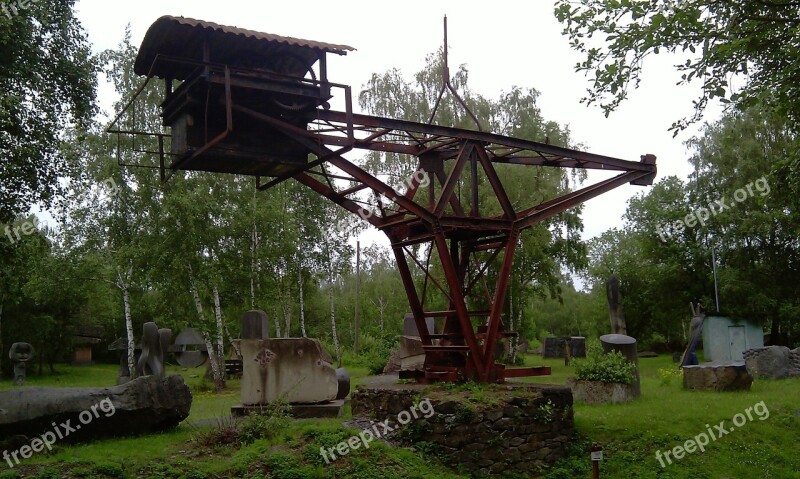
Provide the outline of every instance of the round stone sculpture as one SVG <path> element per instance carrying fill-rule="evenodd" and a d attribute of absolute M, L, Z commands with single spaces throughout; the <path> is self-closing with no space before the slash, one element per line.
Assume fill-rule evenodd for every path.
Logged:
<path fill-rule="evenodd" d="M 187 328 L 179 333 L 171 350 L 174 354 L 179 365 L 185 368 L 196 368 L 202 366 L 206 361 L 208 357 L 207 348 L 202 336 L 198 331 L 193 328 Z"/>

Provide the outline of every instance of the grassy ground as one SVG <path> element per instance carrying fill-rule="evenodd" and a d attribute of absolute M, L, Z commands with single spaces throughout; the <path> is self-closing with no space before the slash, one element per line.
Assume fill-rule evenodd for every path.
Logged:
<path fill-rule="evenodd" d="M 643 398 L 623 405 L 575 405 L 576 440 L 565 459 L 545 474 L 548 479 L 569 479 L 591 477 L 587 449 L 592 441 L 603 445 L 605 458 L 601 465 L 602 478 L 667 478 L 734 479 L 763 478 L 800 479 L 800 381 L 756 381 L 750 392 L 724 393 L 689 392 L 682 389 L 681 378 L 663 372 L 675 368 L 670 356 L 640 359 Z M 209 432 L 225 428 L 182 425 L 175 432 L 138 438 L 124 438 L 74 446 L 58 445 L 51 454 L 33 456 L 20 468 L 0 472 L 0 479 L 11 477 L 161 477 L 174 478 L 237 477 L 287 479 L 300 478 L 455 478 L 460 477 L 420 452 L 374 444 L 370 449 L 355 451 L 329 466 L 320 460 L 319 446 L 332 446 L 354 434 L 337 420 L 296 420 L 285 423 L 276 434 L 241 447 L 201 445 L 192 438 L 208 438 Z M 229 381 L 229 390 L 221 394 L 213 393 L 199 370 L 185 371 L 170 367 L 168 373 L 181 373 L 193 391 L 194 398 L 189 423 L 228 416 L 230 406 L 239 402 L 238 380 Z M 59 376 L 29 377 L 28 386 L 110 386 L 115 382 L 116 365 L 75 368 L 61 366 Z M 667 451 L 723 422 L 726 429 L 736 429 L 705 447 L 705 452 L 695 452 L 662 468 L 654 453 Z M 563 384 L 573 371 L 558 360 L 543 360 L 537 356 L 525 357 L 527 365 L 550 365 L 553 375 L 528 379 L 532 382 Z M 734 427 L 731 418 L 764 401 L 741 427 Z M 368 374 L 366 368 L 349 368 L 355 385 Z M 0 390 L 11 387 L 8 380 L 0 382 Z"/>
<path fill-rule="evenodd" d="M 628 404 L 610 405 L 575 404 L 575 425 L 580 437 L 578 444 L 570 454 L 548 477 L 553 478 L 591 477 L 585 449 L 591 441 L 601 444 L 604 449 L 605 460 L 601 464 L 602 478 L 659 478 L 714 479 L 733 478 L 740 479 L 757 478 L 800 479 L 800 380 L 772 381 L 755 381 L 750 391 L 721 393 L 687 391 L 683 389 L 681 376 L 671 377 L 665 372 L 676 368 L 668 355 L 640 359 L 642 397 Z M 656 458 L 656 451 L 665 452 L 707 431 L 709 426 L 716 435 L 716 427 L 723 420 L 725 430 L 733 428 L 732 432 L 710 442 L 703 452 L 697 451 L 669 464 L 663 458 L 664 468 Z M 526 363 L 552 366 L 554 375 L 544 378 L 533 378 L 533 382 L 563 383 L 572 368 L 564 366 L 563 360 L 542 360 L 538 357 L 527 357 Z M 763 401 L 764 406 L 751 411 L 752 422 L 748 419 L 739 429 L 732 422 L 734 416 Z"/>

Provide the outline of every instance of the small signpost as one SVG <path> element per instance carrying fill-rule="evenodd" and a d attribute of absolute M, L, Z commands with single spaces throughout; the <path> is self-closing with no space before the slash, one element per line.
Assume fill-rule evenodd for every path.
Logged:
<path fill-rule="evenodd" d="M 592 464 L 593 479 L 599 479 L 599 464 L 603 459 L 603 454 L 602 447 L 597 444 L 598 443 L 593 443 L 589 450 Z"/>

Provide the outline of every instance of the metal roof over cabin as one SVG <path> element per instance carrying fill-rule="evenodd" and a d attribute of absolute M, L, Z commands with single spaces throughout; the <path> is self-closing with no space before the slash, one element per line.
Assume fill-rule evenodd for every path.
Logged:
<path fill-rule="evenodd" d="M 151 75 L 163 78 L 168 77 L 179 80 L 184 79 L 195 68 L 188 65 L 182 66 L 172 63 L 160 62 L 152 67 L 157 54 L 196 61 L 203 61 L 203 43 L 208 41 L 210 48 L 210 62 L 235 65 L 253 58 L 266 57 L 281 52 L 288 52 L 294 56 L 303 58 L 310 66 L 326 53 L 332 53 L 343 55 L 356 49 L 347 45 L 334 44 L 277 35 L 218 24 L 184 17 L 162 16 L 153 23 L 146 33 L 135 62 L 134 71 L 140 75 Z"/>

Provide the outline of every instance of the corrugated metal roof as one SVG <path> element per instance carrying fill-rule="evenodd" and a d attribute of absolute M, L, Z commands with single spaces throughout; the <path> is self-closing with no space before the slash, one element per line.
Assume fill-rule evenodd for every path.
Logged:
<path fill-rule="evenodd" d="M 234 27 L 221 25 L 211 22 L 182 17 L 163 16 L 159 20 L 167 19 L 181 24 L 199 28 L 206 28 L 230 34 L 239 35 L 265 41 L 283 43 L 322 50 L 329 52 L 343 55 L 350 51 L 356 50 L 352 47 L 347 45 L 334 44 L 283 36 Z"/>
<path fill-rule="evenodd" d="M 356 49 L 347 45 L 328 43 L 283 36 L 233 27 L 185 17 L 162 16 L 153 23 L 146 34 L 139 51 L 135 64 L 135 73 L 143 75 L 149 74 L 154 58 L 159 54 L 195 60 L 203 60 L 203 42 L 210 40 L 212 51 L 212 61 L 226 63 L 232 58 L 240 58 L 244 55 L 263 55 L 281 48 L 289 50 L 293 55 L 303 57 L 312 65 L 323 53 L 332 53 L 343 55 Z M 156 76 L 170 75 L 178 80 L 181 75 L 173 76 L 171 71 L 153 71 Z"/>

